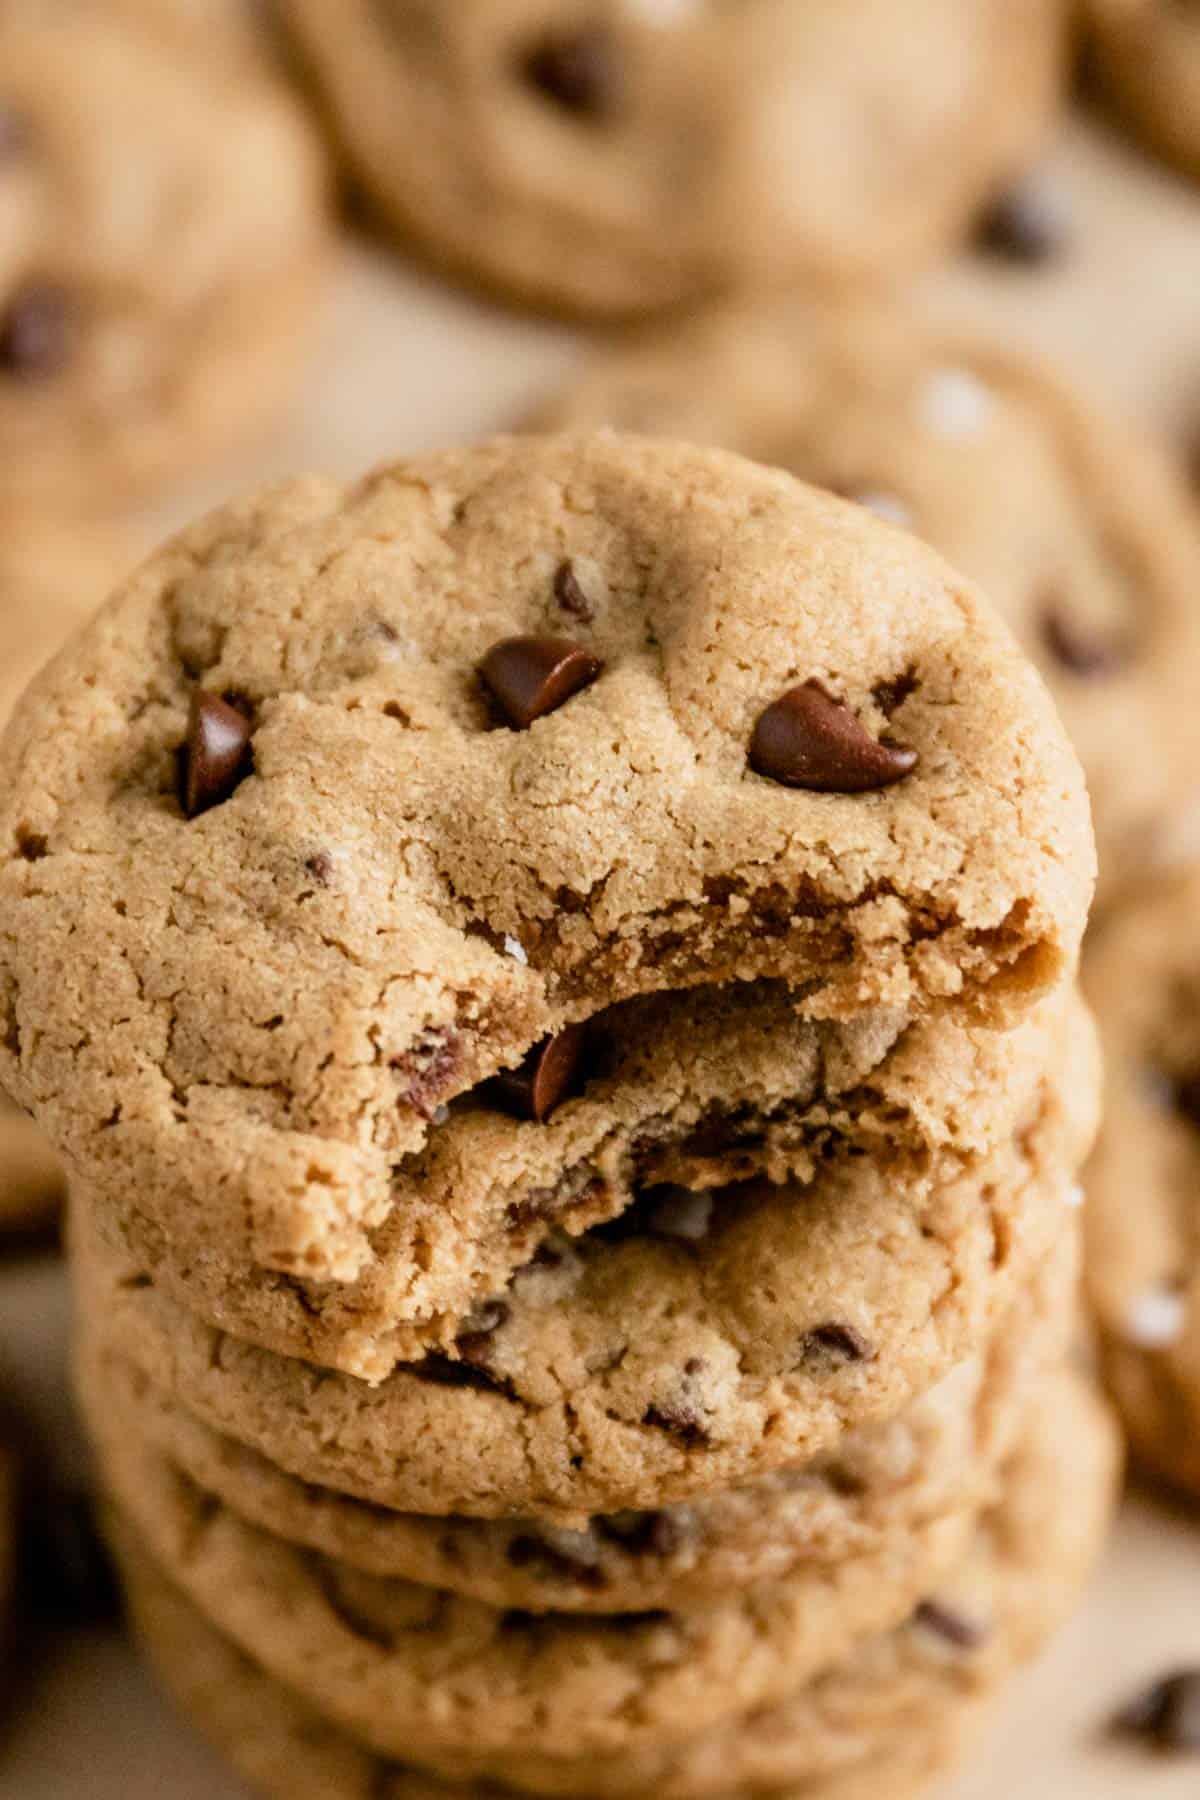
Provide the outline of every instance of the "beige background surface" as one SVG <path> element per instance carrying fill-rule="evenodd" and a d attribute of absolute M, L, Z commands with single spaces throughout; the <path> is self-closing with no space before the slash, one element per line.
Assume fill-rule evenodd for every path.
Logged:
<path fill-rule="evenodd" d="M 966 264 L 925 284 L 925 302 L 936 311 L 985 320 L 1008 342 L 1024 342 L 1076 372 L 1120 409 L 1158 428 L 1189 432 L 1200 425 L 1200 198 L 1087 129 L 1070 131 L 1056 159 L 1073 198 L 1075 239 L 1070 256 L 1050 270 L 1034 272 Z M 189 515 L 255 479 L 307 467 L 353 473 L 380 457 L 446 443 L 508 424 L 553 383 L 580 349 L 570 332 L 488 310 L 372 250 L 351 250 L 331 296 L 322 355 L 290 421 L 268 442 L 150 522 L 152 530 Z M 1198 1800 L 1200 1758 L 1164 1762 L 1106 1742 L 1102 1725 L 1114 1706 L 1142 1682 L 1181 1662 L 1200 1663 L 1200 1520 L 1139 1496 L 1130 1501 L 1102 1571 L 1078 1617 L 1002 1707 L 990 1744 L 942 1800 Z M 0 1750 L 0 1800 L 244 1800 L 243 1791 L 161 1702 L 130 1651 L 115 1635 L 95 1634 L 66 1643 Z M 81 1457 L 65 1391 L 67 1308 L 61 1273 L 53 1259 L 0 1265 L 0 1377 L 43 1416 L 68 1468 Z"/>

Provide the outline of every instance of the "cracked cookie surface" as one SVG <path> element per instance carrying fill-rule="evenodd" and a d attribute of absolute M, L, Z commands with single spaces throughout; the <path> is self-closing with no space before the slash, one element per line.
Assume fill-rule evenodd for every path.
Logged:
<path fill-rule="evenodd" d="M 1119 1455 L 1109 1420 L 1077 1380 L 1062 1377 L 1050 1386 L 1023 1446 L 1010 1465 L 1003 1499 L 984 1522 L 961 1569 L 901 1628 L 862 1645 L 842 1664 L 784 1703 L 717 1732 L 701 1735 L 683 1758 L 629 1771 L 641 1787 L 593 1762 L 584 1767 L 577 1791 L 622 1797 L 647 1790 L 666 1800 L 767 1790 L 786 1800 L 870 1800 L 883 1791 L 896 1798 L 954 1758 L 980 1720 L 981 1708 L 1016 1664 L 1026 1659 L 1069 1611 L 1096 1556 L 1110 1517 Z M 299 1800 L 500 1800 L 509 1790 L 448 1775 L 445 1780 L 388 1763 L 314 1715 L 301 1700 L 242 1655 L 160 1572 L 127 1522 L 113 1519 L 136 1623 L 152 1661 L 177 1699 L 265 1794 Z"/>
<path fill-rule="evenodd" d="M 638 994 L 768 976 L 792 983 L 804 1016 L 858 1021 L 884 1007 L 905 1023 L 947 1000 L 983 1023 L 1013 1024 L 1073 968 L 1092 883 L 1093 854 L 1082 778 L 1042 685 L 991 612 L 933 554 L 855 507 L 724 454 L 600 435 L 578 440 L 507 439 L 382 470 L 349 488 L 316 479 L 286 485 L 222 510 L 166 546 L 42 675 L 20 707 L 0 753 L 0 1077 L 96 1192 L 151 1194 L 162 1218 L 205 1212 L 241 1222 L 230 1254 L 287 1275 L 352 1282 L 394 1207 L 393 1170 L 434 1136 L 440 1109 L 597 1010 Z M 490 650 L 517 642 L 516 663 L 479 675 Z M 891 744 L 918 760 L 880 774 L 879 754 Z M 511 722 L 525 704 L 543 709 L 526 729 Z"/>
<path fill-rule="evenodd" d="M 1054 1242 L 1079 1159 L 1090 1142 L 1098 1078 L 1088 1022 L 1078 1013 L 1057 1070 L 1008 1144 L 959 1176 L 904 1183 L 862 1157 L 829 1163 L 805 1190 L 754 1183 L 722 1193 L 700 1244 L 650 1235 L 636 1212 L 577 1241 L 549 1244 L 453 1350 L 401 1367 L 377 1387 L 242 1343 L 206 1326 L 156 1285 L 153 1261 L 129 1238 L 106 1243 L 83 1191 L 76 1189 L 72 1236 L 83 1326 L 92 1344 L 126 1355 L 176 1402 L 296 1476 L 401 1511 L 486 1516 L 539 1513 L 573 1525 L 591 1513 L 654 1507 L 803 1461 L 832 1447 L 849 1428 L 892 1415 L 987 1341 L 998 1311 Z"/>
<path fill-rule="evenodd" d="M 1109 1387 L 1124 1417 L 1136 1452 L 1149 1467 L 1192 1492 L 1200 1492 L 1200 1020 L 1200 877 L 1193 873 L 1146 892 L 1112 916 L 1089 949 L 1084 974 L 1101 1029 L 1106 1063 L 1105 1110 L 1097 1149 L 1086 1171 L 1086 1281 Z"/>
<path fill-rule="evenodd" d="M 91 507 L 154 489 L 256 425 L 285 395 L 308 349 L 327 248 L 325 166 L 306 122 L 286 90 L 247 64 L 227 70 L 215 55 L 181 56 L 158 30 L 86 5 L 56 7 L 15 0 L 0 25 L 0 505 Z"/>
<path fill-rule="evenodd" d="M 645 0 L 462 0 L 452 8 L 422 0 L 287 0 L 282 9 L 356 173 L 386 216 L 437 260 L 528 301 L 598 316 L 645 312 L 743 283 L 809 277 L 846 281 L 931 257 L 964 228 L 975 208 L 1033 158 L 1060 95 L 1065 9 L 1054 0 L 910 0 L 901 30 L 889 0 L 750 0 L 733 8 L 707 0 L 668 6 Z"/>
<path fill-rule="evenodd" d="M 599 357 L 543 408 L 538 423 L 553 429 L 610 426 L 724 446 L 832 488 L 925 538 L 978 585 L 1002 614 L 1046 680 L 1087 774 L 1100 856 L 1100 896 L 1105 900 L 1148 866 L 1191 848 L 1200 809 L 1200 718 L 1190 700 L 1200 666 L 1200 620 L 1193 600 L 1200 581 L 1200 528 L 1183 480 L 1157 447 L 1118 426 L 1055 375 L 982 339 L 935 329 L 901 309 L 841 308 L 789 301 L 728 309 Z"/>
<path fill-rule="evenodd" d="M 1060 1242 L 997 1323 L 988 1350 L 967 1359 L 902 1414 L 852 1434 L 817 1461 L 720 1494 L 704 1494 L 679 1506 L 597 1517 L 574 1530 L 534 1519 L 476 1520 L 395 1513 L 290 1477 L 257 1452 L 214 1430 L 173 1402 L 130 1361 L 113 1353 L 80 1359 L 78 1376 L 90 1413 L 111 1436 L 147 1439 L 196 1485 L 255 1526 L 375 1576 L 394 1577 L 467 1595 L 495 1606 L 528 1610 L 608 1613 L 702 1604 L 805 1570 L 816 1572 L 852 1557 L 880 1557 L 887 1547 L 938 1518 L 979 1507 L 994 1492 L 998 1464 L 1013 1444 L 1034 1382 L 1064 1353 L 1078 1266 L 1078 1230 L 1065 1213 Z"/>

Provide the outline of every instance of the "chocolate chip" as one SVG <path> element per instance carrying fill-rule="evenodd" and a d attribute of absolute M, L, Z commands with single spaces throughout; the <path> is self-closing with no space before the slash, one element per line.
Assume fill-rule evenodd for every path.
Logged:
<path fill-rule="evenodd" d="M 332 856 L 327 851 L 319 851 L 305 860 L 305 871 L 322 887 L 328 886 L 334 872 L 334 864 Z"/>
<path fill-rule="evenodd" d="M 1051 603 L 1043 611 L 1041 622 L 1042 637 L 1049 651 L 1058 664 L 1074 675 L 1082 677 L 1099 677 L 1115 671 L 1129 660 L 1128 646 L 1110 637 L 1106 638 L 1090 633 L 1068 614 L 1061 606 Z"/>
<path fill-rule="evenodd" d="M 643 1416 L 642 1423 L 664 1431 L 689 1447 L 701 1447 L 709 1442 L 708 1427 L 695 1390 L 695 1378 L 703 1372 L 705 1365 L 701 1358 L 692 1358 L 684 1365 L 682 1382 L 676 1394 L 651 1405 Z"/>
<path fill-rule="evenodd" d="M 982 1626 L 938 1602 L 927 1600 L 918 1606 L 913 1616 L 914 1623 L 931 1632 L 956 1649 L 970 1651 L 980 1647 L 988 1635 Z"/>
<path fill-rule="evenodd" d="M 594 617 L 594 610 L 574 571 L 574 565 L 568 560 L 561 563 L 555 574 L 553 588 L 555 598 L 562 609 L 585 623 L 590 623 Z"/>
<path fill-rule="evenodd" d="M 619 1545 L 631 1556 L 652 1555 L 663 1558 L 674 1556 L 699 1536 L 699 1525 L 695 1512 L 684 1505 L 667 1510 L 646 1512 L 627 1512 L 597 1517 L 593 1524 L 599 1533 Z"/>
<path fill-rule="evenodd" d="M 462 1360 L 475 1367 L 486 1368 L 491 1359 L 491 1338 L 508 1320 L 510 1313 L 508 1305 L 499 1299 L 483 1303 L 470 1314 L 455 1341 L 456 1348 Z"/>
<path fill-rule="evenodd" d="M 241 710 L 210 691 L 198 688 L 192 693 L 186 738 L 181 759 L 181 797 L 185 813 L 190 819 L 227 799 L 251 769 L 252 724 Z"/>
<path fill-rule="evenodd" d="M 406 1052 L 394 1060 L 393 1065 L 407 1082 L 401 1096 L 423 1119 L 434 1120 L 441 1101 L 453 1086 L 461 1065 L 461 1036 L 452 1027 L 428 1027 Z"/>
<path fill-rule="evenodd" d="M 803 1359 L 828 1358 L 841 1363 L 872 1361 L 876 1354 L 874 1347 L 854 1326 L 843 1323 L 827 1323 L 806 1333 L 801 1341 L 801 1354 Z"/>
<path fill-rule="evenodd" d="M 544 1578 L 568 1582 L 592 1590 L 601 1590 L 608 1584 L 600 1563 L 599 1548 L 590 1534 L 546 1527 L 538 1534 L 523 1534 L 513 1538 L 507 1547 L 507 1559 L 514 1568 L 533 1570 Z"/>
<path fill-rule="evenodd" d="M 35 380 L 51 377 L 59 372 L 68 359 L 72 330 L 71 312 L 64 294 L 50 283 L 30 282 L 13 296 L 0 319 L 0 372 L 11 378 Z"/>
<path fill-rule="evenodd" d="M 548 34 L 532 46 L 523 57 L 520 65 L 525 81 L 543 97 L 569 114 L 592 121 L 601 121 L 613 115 L 619 106 L 622 88 L 620 59 L 616 39 L 611 30 L 598 23 L 567 33 Z"/>
<path fill-rule="evenodd" d="M 110 1623 L 121 1615 L 120 1589 L 107 1548 L 99 1532 L 94 1504 L 88 1493 L 73 1491 L 42 1497 L 32 1520 L 28 1540 L 28 1562 L 23 1572 L 34 1617 L 62 1626 L 76 1627 Z"/>
<path fill-rule="evenodd" d="M 1182 1669 L 1162 1678 L 1137 1695 L 1118 1712 L 1112 1723 L 1115 1732 L 1142 1738 L 1163 1751 L 1200 1753 L 1200 1669 Z"/>
<path fill-rule="evenodd" d="M 1068 195 L 1062 183 L 1047 169 L 1039 169 L 1031 172 L 1005 193 L 996 199 L 980 220 L 976 236 L 978 246 L 989 253 L 1028 266 L 1042 265 L 1058 256 L 1067 246 L 1070 235 L 1070 211 Z"/>
<path fill-rule="evenodd" d="M 918 760 L 916 751 L 872 738 L 849 707 L 832 697 L 817 681 L 811 680 L 792 689 L 766 708 L 758 720 L 751 741 L 749 761 L 756 773 L 785 785 L 819 792 L 856 793 L 887 787 L 911 773 Z"/>
<path fill-rule="evenodd" d="M 572 696 L 595 681 L 604 665 L 585 646 L 563 638 L 525 636 L 501 640 L 488 651 L 480 666 L 481 677 L 498 704 L 508 723 L 517 729 L 525 729 L 536 720 L 556 710 Z"/>
<path fill-rule="evenodd" d="M 516 1117 L 540 1123 L 545 1122 L 556 1108 L 581 1087 L 585 1078 L 586 1026 L 575 1024 L 535 1045 L 517 1069 L 500 1072 L 489 1085 L 490 1094 L 497 1106 Z"/>

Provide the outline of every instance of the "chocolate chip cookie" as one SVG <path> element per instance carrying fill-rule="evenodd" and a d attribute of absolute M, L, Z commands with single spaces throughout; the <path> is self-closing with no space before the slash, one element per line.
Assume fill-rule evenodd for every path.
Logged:
<path fill-rule="evenodd" d="M 54 653 L 71 628 L 80 624 L 101 601 L 106 591 L 133 561 L 132 545 L 120 531 L 75 522 L 56 526 L 7 519 L 0 535 L 0 718 L 6 719 L 31 676 Z M 0 1099 L 0 1237 L 41 1232 L 57 1215 L 64 1187 L 60 1164 L 41 1132 L 12 1105 Z"/>
<path fill-rule="evenodd" d="M 266 1669 L 380 1754 L 402 1757 L 418 1742 L 429 1758 L 467 1756 L 481 1775 L 537 1767 L 551 1790 L 585 1758 L 630 1755 L 682 1743 L 701 1719 L 715 1728 L 749 1710 L 782 1698 L 848 1653 L 857 1641 L 902 1621 L 964 1554 L 974 1523 L 970 1509 L 960 1509 L 900 1536 L 883 1551 L 816 1568 L 799 1567 L 767 1584 L 713 1599 L 694 1613 L 646 1609 L 604 1616 L 524 1613 L 394 1578 L 381 1578 L 287 1543 L 249 1525 L 129 1432 L 114 1429 L 102 1406 L 89 1420 L 107 1490 L 134 1523 L 157 1562 L 214 1623 Z"/>
<path fill-rule="evenodd" d="M 118 1442 L 142 1436 L 195 1484 L 255 1526 L 375 1577 L 393 1577 L 459 1593 L 494 1606 L 536 1612 L 619 1612 L 694 1605 L 807 1570 L 811 1575 L 854 1556 L 878 1560 L 893 1545 L 936 1519 L 977 1508 L 994 1493 L 997 1469 L 1019 1430 L 1032 1386 L 1064 1352 L 1078 1265 L 1078 1231 L 1072 1224 L 1000 1321 L 987 1350 L 967 1359 L 903 1413 L 852 1435 L 817 1462 L 762 1478 L 753 1485 L 649 1511 L 597 1516 L 575 1530 L 537 1519 L 428 1518 L 385 1510 L 290 1477 L 257 1452 L 214 1430 L 173 1402 L 131 1362 L 116 1353 L 81 1359 L 78 1374 L 88 1410 Z"/>
<path fill-rule="evenodd" d="M 983 1023 L 1015 1023 L 1072 970 L 1092 885 L 1093 855 L 1082 777 L 1043 687 L 997 619 L 936 556 L 857 507 L 722 453 L 600 435 L 560 440 L 509 439 L 386 468 L 350 487 L 318 480 L 288 484 L 222 510 L 165 547 L 42 679 L 0 752 L 0 1082 L 43 1123 L 81 1181 L 109 1196 L 151 1195 L 160 1217 L 241 1216 L 239 1255 L 286 1277 L 355 1281 L 395 1205 L 394 1168 L 434 1141 L 447 1108 L 497 1076 L 504 1105 L 539 1123 L 550 1114 L 582 1022 L 634 995 L 763 978 L 788 981 L 805 1018 L 858 1020 L 886 1009 L 905 1025 L 947 1001 Z"/>
<path fill-rule="evenodd" d="M 1192 0 L 1089 0 L 1085 10 L 1090 27 L 1093 68 L 1108 100 L 1146 143 L 1185 172 L 1200 180 L 1200 15 Z"/>
<path fill-rule="evenodd" d="M 41 7 L 17 2 L 0 22 L 0 506 L 91 506 L 147 491 L 195 465 L 267 415 L 290 388 L 309 343 L 327 250 L 324 162 L 296 105 L 281 85 L 247 65 L 232 72 L 214 55 L 183 55 L 159 32 L 92 6 Z"/>
<path fill-rule="evenodd" d="M 1006 1491 L 962 1565 L 899 1629 L 859 1646 L 848 1660 L 783 1704 L 716 1732 L 699 1734 L 690 1748 L 654 1764 L 589 1765 L 583 1776 L 585 1791 L 596 1795 L 719 1796 L 762 1789 L 787 1800 L 897 1800 L 955 1757 L 981 1720 L 984 1705 L 1016 1664 L 1026 1659 L 1069 1610 L 1096 1556 L 1110 1516 L 1117 1463 L 1117 1445 L 1107 1418 L 1078 1383 L 1064 1378 L 1050 1388 L 1008 1473 Z M 148 1653 L 169 1689 L 263 1793 L 293 1800 L 469 1800 L 483 1791 L 468 1778 L 439 1780 L 416 1769 L 387 1764 L 311 1711 L 297 1696 L 240 1653 L 158 1569 L 129 1525 L 117 1517 L 112 1522 L 129 1585 L 133 1614 Z M 485 1790 L 503 1800 L 511 1791 L 490 1785 Z"/>
<path fill-rule="evenodd" d="M 1185 1487 L 1200 1493 L 1200 1100 L 1200 876 L 1193 873 L 1133 901 L 1106 924 L 1089 951 L 1085 977 L 1100 1020 L 1106 1055 L 1106 1107 L 1099 1145 L 1087 1172 L 1087 1286 L 1099 1329 L 1105 1372 L 1138 1455 L 1149 1467 Z"/>
<path fill-rule="evenodd" d="M 450 8 L 429 0 L 285 0 L 282 9 L 356 173 L 386 218 L 437 261 L 525 300 L 586 315 L 627 315 L 688 301 L 715 289 L 800 277 L 842 282 L 911 264 L 936 253 L 964 227 L 978 204 L 1033 157 L 1060 97 L 1065 9 L 1054 0 L 912 0 L 900 21 L 887 0 L 755 0 L 732 9 L 706 0 L 461 0 Z"/>
<path fill-rule="evenodd" d="M 601 357 L 545 409 L 540 422 L 553 428 L 610 425 L 724 445 L 832 488 L 928 540 L 975 580 L 1003 614 L 1046 679 L 1087 773 L 1100 854 L 1102 900 L 1153 862 L 1165 862 L 1194 839 L 1200 793 L 1200 716 L 1190 700 L 1200 663 L 1200 529 L 1184 482 L 1157 448 L 1111 422 L 1052 374 L 986 343 L 933 330 L 901 310 L 846 309 L 789 301 L 722 312 Z"/>
<path fill-rule="evenodd" d="M 653 1232 L 640 1208 L 574 1242 L 554 1239 L 457 1341 L 453 1352 L 402 1366 L 376 1387 L 250 1346 L 204 1325 L 156 1284 L 154 1256 L 133 1241 L 106 1243 L 83 1189 L 76 1191 L 73 1239 L 82 1323 L 92 1345 L 130 1357 L 168 1397 L 293 1475 L 399 1511 L 482 1516 L 537 1514 L 574 1526 L 596 1512 L 653 1508 L 804 1461 L 833 1447 L 849 1429 L 896 1413 L 987 1340 L 998 1312 L 1053 1245 L 1092 1121 L 1096 1079 L 1091 1038 L 1081 1021 L 1038 1101 L 1007 1145 L 955 1177 L 905 1181 L 861 1157 L 829 1162 L 804 1190 L 751 1182 L 721 1193 L 702 1243 Z"/>
<path fill-rule="evenodd" d="M 902 1032 L 888 1011 L 849 1023 L 805 1020 L 782 983 L 746 982 L 624 1002 L 555 1037 L 527 1071 L 486 1082 L 433 1121 L 428 1142 L 392 1169 L 391 1211 L 370 1237 L 370 1256 L 358 1277 L 335 1285 L 257 1266 L 244 1219 L 234 1207 L 172 1208 L 163 1193 L 92 1191 L 91 1203 L 105 1220 L 152 1247 L 156 1280 L 185 1306 L 246 1341 L 378 1382 L 399 1363 L 446 1349 L 490 1312 L 514 1275 L 536 1258 L 554 1232 L 576 1236 L 625 1213 L 637 1203 L 649 1235 L 702 1245 L 718 1200 L 712 1190 L 757 1177 L 805 1185 L 831 1156 L 870 1156 L 889 1177 L 935 1179 L 1008 1138 L 1062 1040 L 1070 991 L 1055 994 L 1009 1032 L 974 1026 L 942 1007 Z"/>

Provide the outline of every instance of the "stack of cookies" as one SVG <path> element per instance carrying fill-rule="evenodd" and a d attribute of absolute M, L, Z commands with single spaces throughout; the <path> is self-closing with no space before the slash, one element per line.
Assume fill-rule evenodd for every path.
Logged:
<path fill-rule="evenodd" d="M 1094 871 L 1084 784 L 1046 691 L 1002 625 L 936 555 L 864 509 L 727 454 L 606 435 L 498 442 L 384 469 L 356 485 L 292 482 L 225 509 L 170 543 L 40 677 L 19 707 L 0 754 L 0 1079 L 49 1131 L 72 1173 L 79 1377 L 136 1620 L 163 1678 L 265 1794 L 320 1797 L 904 1795 L 951 1757 L 989 1695 L 1070 1606 L 1104 1530 L 1117 1462 L 1108 1422 L 1063 1362 L 1073 1306 L 1076 1172 L 1095 1125 L 1096 1051 L 1073 981 Z"/>

